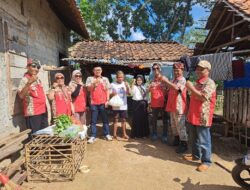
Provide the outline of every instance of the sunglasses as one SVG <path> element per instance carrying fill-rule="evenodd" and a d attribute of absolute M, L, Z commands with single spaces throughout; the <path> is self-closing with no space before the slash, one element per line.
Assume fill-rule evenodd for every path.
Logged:
<path fill-rule="evenodd" d="M 56 79 L 64 79 L 64 77 L 56 77 Z"/>
<path fill-rule="evenodd" d="M 40 65 L 33 63 L 29 65 L 31 66 L 29 67 L 40 69 L 42 67 Z"/>
<path fill-rule="evenodd" d="M 153 70 L 159 70 L 159 67 L 154 67 Z"/>
<path fill-rule="evenodd" d="M 81 78 L 83 76 L 81 75 L 75 75 L 76 78 Z"/>

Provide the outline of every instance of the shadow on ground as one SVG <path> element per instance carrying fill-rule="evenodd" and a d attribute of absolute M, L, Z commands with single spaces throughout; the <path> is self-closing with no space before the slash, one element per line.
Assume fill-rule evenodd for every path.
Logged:
<path fill-rule="evenodd" d="M 182 184 L 182 190 L 202 190 L 200 189 L 205 190 L 242 190 L 242 188 L 238 187 L 229 186 L 225 185 L 221 185 L 207 184 L 200 184 L 200 182 L 199 182 L 195 184 L 191 182 L 193 181 L 189 178 L 184 182 L 180 181 L 182 180 L 178 178 L 174 178 L 173 181 L 175 181 L 175 182 L 180 184 L 181 186 Z"/>

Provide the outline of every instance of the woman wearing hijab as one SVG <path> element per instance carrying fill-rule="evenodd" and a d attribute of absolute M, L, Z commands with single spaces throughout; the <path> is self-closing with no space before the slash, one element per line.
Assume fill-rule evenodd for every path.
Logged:
<path fill-rule="evenodd" d="M 49 91 L 48 95 L 48 99 L 52 101 L 52 109 L 53 117 L 57 117 L 57 116 L 65 114 L 66 115 L 71 116 L 72 112 L 74 112 L 73 109 L 73 107 L 71 99 L 71 92 L 68 86 L 65 85 L 64 80 L 64 75 L 61 73 L 56 73 L 55 76 L 55 81 L 52 86 L 52 87 Z"/>
<path fill-rule="evenodd" d="M 139 138 L 148 137 L 149 135 L 149 131 L 148 116 L 147 109 L 148 105 L 147 100 L 147 92 L 145 86 L 143 85 L 144 83 L 144 77 L 141 75 L 137 75 L 136 79 L 135 80 L 132 85 L 131 91 L 133 103 L 133 111 L 132 126 L 131 137 L 134 138 Z"/>
<path fill-rule="evenodd" d="M 86 93 L 87 95 L 86 89 L 82 81 L 82 74 L 80 70 L 74 70 L 72 74 L 72 78 L 70 83 L 68 83 L 72 93 L 71 95 L 74 108 L 74 117 L 81 122 L 82 125 L 86 125 Z"/>

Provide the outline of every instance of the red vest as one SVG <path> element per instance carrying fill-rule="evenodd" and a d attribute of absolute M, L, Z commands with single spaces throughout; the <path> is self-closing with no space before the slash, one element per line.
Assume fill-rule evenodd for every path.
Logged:
<path fill-rule="evenodd" d="M 99 83 L 101 84 L 98 84 L 95 88 L 91 90 L 91 104 L 96 105 L 105 104 L 107 101 L 107 92 L 108 88 L 107 90 L 105 86 L 103 83 Z"/>
<path fill-rule="evenodd" d="M 54 102 L 54 116 L 56 116 L 60 115 L 65 114 L 70 116 L 71 114 L 71 94 L 69 90 L 65 86 L 64 94 L 62 90 L 57 88 L 55 91 L 54 99 L 53 104 Z"/>
<path fill-rule="evenodd" d="M 46 112 L 46 99 L 42 84 L 40 80 L 38 79 L 37 81 L 30 85 L 28 94 L 23 100 L 24 115 L 25 117 L 30 116 L 38 115 L 42 114 Z M 26 77 L 28 79 L 32 76 L 27 73 L 23 76 Z"/>
<path fill-rule="evenodd" d="M 82 86 L 79 93 L 79 95 L 75 98 L 73 99 L 74 109 L 75 107 L 75 112 L 85 112 L 86 110 L 86 91 Z"/>

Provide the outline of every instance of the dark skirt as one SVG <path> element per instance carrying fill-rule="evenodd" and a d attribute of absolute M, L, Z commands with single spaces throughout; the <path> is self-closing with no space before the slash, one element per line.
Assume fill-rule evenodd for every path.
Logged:
<path fill-rule="evenodd" d="M 147 106 L 148 106 L 147 102 L 143 100 L 137 101 L 133 100 L 133 111 L 132 126 L 131 137 L 134 138 L 139 138 L 148 137 L 150 133 L 149 128 L 148 117 Z"/>

